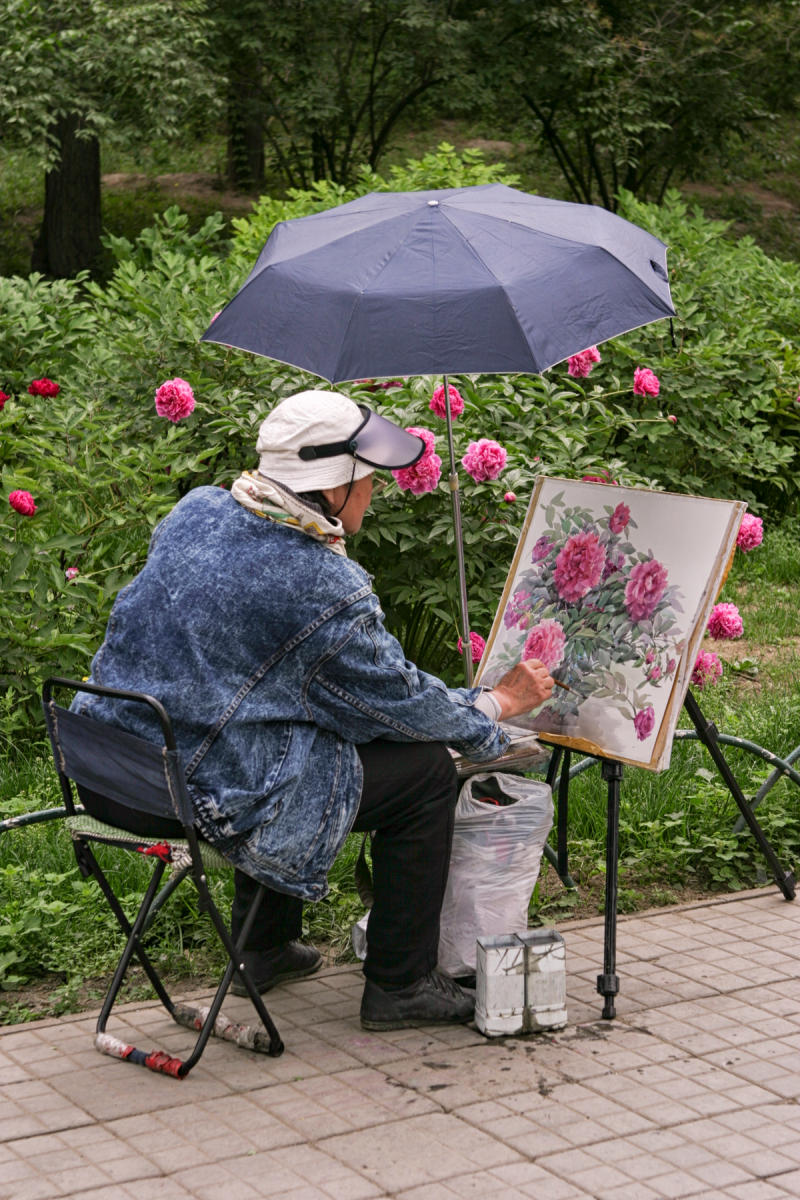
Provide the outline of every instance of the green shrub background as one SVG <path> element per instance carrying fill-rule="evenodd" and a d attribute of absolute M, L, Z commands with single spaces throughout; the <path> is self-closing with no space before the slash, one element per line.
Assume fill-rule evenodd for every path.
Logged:
<path fill-rule="evenodd" d="M 364 192 L 518 181 L 501 166 L 488 166 L 477 151 L 456 152 L 443 144 L 436 153 L 394 169 L 384 178 L 366 171 L 352 192 L 327 183 L 280 201 L 264 197 L 248 219 L 236 220 L 233 244 L 222 241 L 222 217 L 211 217 L 193 234 L 183 213 L 170 208 L 134 241 L 110 237 L 106 246 L 115 264 L 109 283 L 0 277 L 0 388 L 11 395 L 0 417 L 3 498 L 0 533 L 0 592 L 5 648 L 0 665 L 2 735 L 11 740 L 30 731 L 42 678 L 49 673 L 86 674 L 116 593 L 143 563 L 152 527 L 190 487 L 205 483 L 229 485 L 242 468 L 253 466 L 256 426 L 279 398 L 322 381 L 283 364 L 198 341 L 214 314 L 235 293 L 276 221 L 315 212 Z M 724 224 L 708 220 L 672 192 L 660 208 L 623 197 L 622 213 L 666 241 L 675 308 L 674 347 L 668 321 L 646 327 L 601 347 L 602 361 L 587 380 L 572 380 L 563 363 L 541 376 L 450 377 L 466 400 L 465 412 L 455 425 L 457 458 L 479 436 L 495 437 L 509 450 L 508 468 L 494 483 L 476 484 L 460 472 L 472 628 L 487 633 L 537 472 L 572 477 L 606 468 L 620 482 L 747 500 L 753 512 L 774 517 L 797 514 L 800 357 L 795 341 L 800 322 L 800 265 L 771 259 L 750 240 L 729 241 Z M 354 383 L 340 388 L 405 424 L 423 424 L 435 431 L 445 470 L 437 492 L 416 498 L 391 487 L 374 502 L 375 514 L 350 551 L 373 572 L 391 627 L 404 638 L 409 656 L 457 683 L 462 672 L 456 649 L 458 604 L 444 426 L 427 408 L 435 378 L 411 378 L 395 389 L 370 394 Z M 174 375 L 190 381 L 198 405 L 191 417 L 174 425 L 156 416 L 154 389 Z M 634 367 L 649 366 L 662 381 L 658 398 L 633 397 Z M 38 507 L 32 518 L 15 513 L 5 499 L 17 487 L 31 491 Z M 62 389 L 53 400 L 27 394 L 32 378 L 54 379 Z M 67 567 L 79 568 L 75 581 L 66 581 Z M 509 489 L 519 497 L 512 505 L 502 499 Z"/>

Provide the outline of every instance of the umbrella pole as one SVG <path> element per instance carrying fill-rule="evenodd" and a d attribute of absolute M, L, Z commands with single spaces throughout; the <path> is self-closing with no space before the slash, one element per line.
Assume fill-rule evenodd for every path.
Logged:
<path fill-rule="evenodd" d="M 460 503 L 459 480 L 455 460 L 448 376 L 444 374 L 443 379 L 449 458 L 449 472 L 448 481 L 452 499 L 454 531 L 458 566 L 460 597 L 462 649 L 464 660 L 466 687 L 472 686 L 473 677 L 466 579 Z"/>

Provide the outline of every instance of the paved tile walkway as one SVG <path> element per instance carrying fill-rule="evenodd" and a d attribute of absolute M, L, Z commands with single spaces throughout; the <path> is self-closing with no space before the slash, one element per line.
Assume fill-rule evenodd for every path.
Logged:
<path fill-rule="evenodd" d="M 789 903 L 772 887 L 709 903 L 620 919 L 618 944 L 621 985 L 616 1021 L 604 1023 L 594 981 L 602 966 L 602 921 L 569 922 L 559 926 L 567 945 L 569 1024 L 560 1034 L 486 1040 L 470 1026 L 366 1034 L 357 1023 L 362 978 L 356 968 L 335 968 L 272 992 L 270 1006 L 288 1050 L 273 1060 L 212 1041 L 194 1072 L 182 1083 L 100 1055 L 92 1048 L 93 1014 L 6 1028 L 0 1035 L 0 1199 L 21 1200 L 69 1197 L 83 1200 L 248 1200 L 267 1196 L 288 1200 L 464 1200 L 473 1196 L 494 1200 L 673 1200 L 777 1200 L 800 1196 L 800 902 Z M 154 1003 L 124 1007 L 112 1030 L 142 1046 L 185 1052 L 192 1036 L 172 1024 Z M 230 999 L 225 1010 L 246 1019 L 248 1001 Z"/>

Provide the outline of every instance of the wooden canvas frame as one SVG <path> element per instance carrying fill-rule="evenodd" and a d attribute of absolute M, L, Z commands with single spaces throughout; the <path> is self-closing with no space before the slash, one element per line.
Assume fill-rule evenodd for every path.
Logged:
<path fill-rule="evenodd" d="M 556 688 L 550 702 L 528 718 L 515 718 L 515 725 L 537 734 L 541 740 L 657 771 L 668 767 L 673 735 L 713 604 L 728 572 L 745 503 L 549 477 L 537 477 L 520 538 L 475 682 L 491 686 L 521 657 L 539 657 L 566 688 Z"/>

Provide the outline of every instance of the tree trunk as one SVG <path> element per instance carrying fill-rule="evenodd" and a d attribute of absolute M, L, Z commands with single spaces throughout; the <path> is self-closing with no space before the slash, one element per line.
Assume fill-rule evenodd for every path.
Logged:
<path fill-rule="evenodd" d="M 247 71 L 233 74 L 227 98 L 227 172 L 229 180 L 235 187 L 245 191 L 253 190 L 263 185 L 265 174 L 264 133 L 260 83 L 257 76 Z"/>
<path fill-rule="evenodd" d="M 95 137 L 80 138 L 76 135 L 82 122 L 78 113 L 58 119 L 56 126 L 56 136 L 60 151 L 58 164 L 46 173 L 44 216 L 32 256 L 31 269 L 46 275 L 63 278 L 70 277 L 82 270 L 97 271 L 101 253 L 101 192 L 99 140 Z"/>

